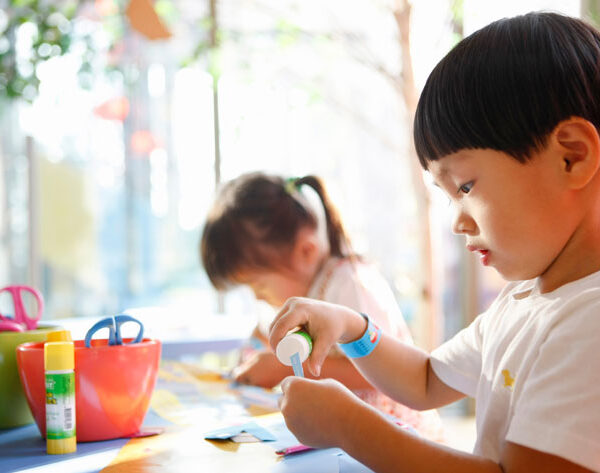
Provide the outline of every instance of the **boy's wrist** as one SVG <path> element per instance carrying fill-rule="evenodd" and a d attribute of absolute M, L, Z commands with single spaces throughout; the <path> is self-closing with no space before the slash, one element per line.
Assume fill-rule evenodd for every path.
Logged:
<path fill-rule="evenodd" d="M 337 342 L 341 344 L 346 344 L 351 343 L 358 340 L 363 336 L 366 331 L 368 327 L 368 322 L 363 315 L 359 313 L 352 310 L 351 313 L 353 317 L 347 318 L 346 329 L 344 333 Z"/>
<path fill-rule="evenodd" d="M 349 343 L 340 343 L 339 346 L 346 356 L 351 359 L 364 357 L 370 354 L 375 349 L 381 338 L 381 329 L 374 324 L 365 313 L 360 313 L 367 325 L 361 337 Z"/>

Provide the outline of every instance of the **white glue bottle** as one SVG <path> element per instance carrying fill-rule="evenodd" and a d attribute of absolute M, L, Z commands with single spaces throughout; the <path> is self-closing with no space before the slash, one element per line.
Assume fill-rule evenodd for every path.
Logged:
<path fill-rule="evenodd" d="M 74 362 L 74 345 L 72 341 L 45 342 L 44 349 L 46 400 L 46 428 L 47 454 L 61 454 L 76 452 L 75 391 Z"/>
<path fill-rule="evenodd" d="M 278 344 L 276 348 L 276 356 L 281 363 L 287 366 L 292 366 L 296 376 L 303 376 L 302 364 L 308 357 L 312 350 L 312 339 L 305 331 L 299 330 L 285 336 Z"/>

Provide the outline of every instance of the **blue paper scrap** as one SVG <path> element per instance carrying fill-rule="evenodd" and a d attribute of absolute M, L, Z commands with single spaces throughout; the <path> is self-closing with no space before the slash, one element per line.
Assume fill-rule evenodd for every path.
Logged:
<path fill-rule="evenodd" d="M 249 422 L 244 424 L 236 425 L 213 430 L 204 434 L 204 439 L 221 440 L 229 439 L 244 432 L 252 435 L 262 441 L 275 441 L 276 438 L 270 431 L 254 422 Z"/>

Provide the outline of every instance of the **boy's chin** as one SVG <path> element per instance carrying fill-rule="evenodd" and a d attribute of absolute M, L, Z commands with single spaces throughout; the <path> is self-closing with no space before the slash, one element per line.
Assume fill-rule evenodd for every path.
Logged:
<path fill-rule="evenodd" d="M 522 281 L 534 279 L 540 275 L 532 272 L 520 271 L 508 271 L 493 267 L 496 271 L 504 280 L 509 282 L 518 281 Z"/>

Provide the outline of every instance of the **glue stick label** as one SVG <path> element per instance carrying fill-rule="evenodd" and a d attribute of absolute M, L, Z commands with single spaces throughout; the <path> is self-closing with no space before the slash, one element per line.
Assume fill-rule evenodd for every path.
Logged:
<path fill-rule="evenodd" d="M 59 373 L 46 373 L 45 377 L 46 391 L 46 434 L 48 439 L 63 439 L 75 437 L 75 380 L 73 371 L 66 371 Z"/>

